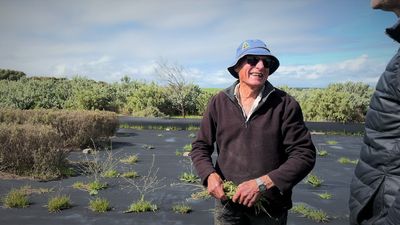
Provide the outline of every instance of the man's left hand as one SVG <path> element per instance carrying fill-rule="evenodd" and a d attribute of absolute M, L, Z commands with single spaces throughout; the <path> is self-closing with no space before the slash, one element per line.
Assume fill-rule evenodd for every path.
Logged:
<path fill-rule="evenodd" d="M 258 199 L 259 198 L 261 194 L 259 190 L 258 186 L 255 180 L 250 180 L 244 182 L 239 185 L 235 194 L 232 199 L 233 202 L 238 203 L 244 205 L 248 207 L 252 207 Z"/>

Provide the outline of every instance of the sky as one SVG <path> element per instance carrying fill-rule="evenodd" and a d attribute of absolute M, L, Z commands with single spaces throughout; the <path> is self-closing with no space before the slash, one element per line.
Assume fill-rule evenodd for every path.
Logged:
<path fill-rule="evenodd" d="M 132 0 L 71 0 L 65 1 L 43 0 L 0 0 L 0 68 L 22 71 L 29 76 L 47 76 L 72 78 L 78 76 L 111 83 L 120 81 L 122 77 L 127 76 L 134 80 L 159 82 L 160 78 L 155 69 L 161 62 L 182 67 L 187 81 L 205 88 L 223 88 L 231 85 L 235 80 L 226 69 L 234 62 L 236 49 L 242 41 L 249 39 L 259 39 L 265 42 L 271 51 L 280 61 L 280 68 L 268 79 L 274 86 L 305 87 L 325 87 L 331 83 L 346 82 L 363 82 L 374 86 L 388 62 L 398 49 L 398 44 L 385 34 L 385 29 L 392 26 L 398 21 L 394 13 L 371 9 L 369 0 L 284 0 L 280 1 L 266 0 Z"/>

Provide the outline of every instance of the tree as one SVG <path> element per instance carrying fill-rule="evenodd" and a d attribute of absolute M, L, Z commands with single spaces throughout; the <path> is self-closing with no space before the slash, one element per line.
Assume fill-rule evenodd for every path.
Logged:
<path fill-rule="evenodd" d="M 163 80 L 167 82 L 167 88 L 169 93 L 168 98 L 173 106 L 179 111 L 184 118 L 185 118 L 188 112 L 196 110 L 196 100 L 201 91 L 199 87 L 190 83 L 186 81 L 185 76 L 186 76 L 186 72 L 183 66 L 176 64 L 171 64 L 164 60 L 157 61 L 156 72 Z"/>
<path fill-rule="evenodd" d="M 0 80 L 13 80 L 15 81 L 21 79 L 22 77 L 26 77 L 26 74 L 24 72 L 12 70 L 6 69 L 0 69 Z"/>

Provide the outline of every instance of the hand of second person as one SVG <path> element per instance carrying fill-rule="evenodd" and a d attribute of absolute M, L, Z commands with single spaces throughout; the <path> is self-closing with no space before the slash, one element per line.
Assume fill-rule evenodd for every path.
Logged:
<path fill-rule="evenodd" d="M 243 182 L 239 185 L 235 194 L 232 199 L 233 202 L 241 204 L 246 206 L 249 207 L 253 206 L 260 196 L 261 194 L 259 190 L 258 186 L 255 180 L 251 180 Z"/>

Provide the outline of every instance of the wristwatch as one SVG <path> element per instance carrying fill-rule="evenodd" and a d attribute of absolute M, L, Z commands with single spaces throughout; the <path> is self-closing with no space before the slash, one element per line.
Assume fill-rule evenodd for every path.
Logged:
<path fill-rule="evenodd" d="M 267 189 L 267 187 L 261 179 L 262 178 L 257 178 L 256 181 L 257 184 L 260 192 L 265 192 Z"/>

